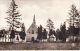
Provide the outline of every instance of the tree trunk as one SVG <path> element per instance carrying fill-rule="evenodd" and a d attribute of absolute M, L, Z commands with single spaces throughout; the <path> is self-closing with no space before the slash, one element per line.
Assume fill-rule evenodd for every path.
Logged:
<path fill-rule="evenodd" d="M 6 41 L 6 34 L 5 36 L 5 43 Z"/>
<path fill-rule="evenodd" d="M 11 43 L 11 39 L 10 37 L 10 41 Z"/>
<path fill-rule="evenodd" d="M 2 39 L 2 42 L 4 42 L 4 36 Z"/>
<path fill-rule="evenodd" d="M 10 39 L 8 34 L 8 41 L 9 43 L 9 39 Z"/>
<path fill-rule="evenodd" d="M 12 44 L 14 41 L 13 42 L 14 38 L 12 38 L 12 39 Z"/>
<path fill-rule="evenodd" d="M 71 34 L 70 36 L 70 40 L 68 41 L 71 41 Z"/>

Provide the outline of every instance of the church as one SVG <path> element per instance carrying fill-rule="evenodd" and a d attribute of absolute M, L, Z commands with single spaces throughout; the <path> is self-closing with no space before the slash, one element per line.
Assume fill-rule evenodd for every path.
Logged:
<path fill-rule="evenodd" d="M 30 27 L 28 28 L 26 37 L 26 41 L 32 41 L 32 39 L 36 40 L 37 36 L 38 29 L 37 28 L 36 23 L 35 16 L 34 14 L 33 21 Z"/>

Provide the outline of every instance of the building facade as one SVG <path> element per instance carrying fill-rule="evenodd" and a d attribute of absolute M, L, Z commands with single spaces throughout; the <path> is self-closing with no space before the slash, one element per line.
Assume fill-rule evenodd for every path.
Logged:
<path fill-rule="evenodd" d="M 27 38 L 26 37 L 27 41 L 32 41 L 32 39 L 36 40 L 37 36 L 37 32 L 38 32 L 36 24 L 35 16 L 34 14 L 33 22 L 27 31 L 27 36 L 26 34 Z"/>

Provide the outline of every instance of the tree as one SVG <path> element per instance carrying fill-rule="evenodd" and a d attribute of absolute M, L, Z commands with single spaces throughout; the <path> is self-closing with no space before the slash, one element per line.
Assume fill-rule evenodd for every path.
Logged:
<path fill-rule="evenodd" d="M 61 25 L 60 31 L 61 29 L 59 36 L 59 37 L 62 41 L 66 41 L 67 36 L 66 32 L 66 28 L 65 21 L 63 25 Z"/>
<path fill-rule="evenodd" d="M 40 39 L 40 28 L 38 26 L 38 33 L 37 31 L 38 34 L 37 39 L 41 40 Z"/>
<path fill-rule="evenodd" d="M 38 34 L 37 38 L 38 40 L 42 40 L 42 26 L 41 24 L 39 28 L 38 26 Z"/>
<path fill-rule="evenodd" d="M 25 40 L 26 32 L 25 34 L 25 29 L 24 22 L 21 27 L 20 38 L 23 40 Z"/>
<path fill-rule="evenodd" d="M 42 25 L 40 25 L 40 38 L 42 41 Z"/>
<path fill-rule="evenodd" d="M 24 22 L 21 27 L 21 31 L 25 32 L 25 27 Z"/>
<path fill-rule="evenodd" d="M 5 29 L 1 29 L 3 30 L 0 30 L 0 38 L 2 38 L 2 43 L 5 37 L 5 41 L 6 43 L 5 31 Z"/>
<path fill-rule="evenodd" d="M 18 4 L 17 6 L 14 0 L 12 0 L 12 1 L 9 8 L 6 13 L 8 14 L 8 17 L 4 19 L 7 19 L 7 21 L 11 26 L 11 32 L 10 37 L 12 40 L 13 43 L 13 39 L 15 38 L 14 26 L 16 28 L 20 28 L 20 24 L 21 24 L 18 20 L 22 19 L 18 17 L 22 16 L 19 14 L 19 10 L 17 10 L 18 6 Z"/>
<path fill-rule="evenodd" d="M 50 29 L 48 30 L 53 29 L 54 29 L 54 26 L 52 25 L 54 25 L 52 20 L 49 18 L 47 22 L 47 27 Z"/>
<path fill-rule="evenodd" d="M 74 35 L 74 31 L 75 27 L 79 28 L 79 13 L 75 5 L 73 3 L 71 6 L 71 9 L 69 13 L 70 19 L 69 21 L 71 33 Z M 73 30 L 73 34 L 72 32 Z M 71 29 L 71 27 L 72 27 L 72 28 Z"/>
<path fill-rule="evenodd" d="M 75 32 L 77 32 L 76 29 L 79 29 L 79 12 L 74 4 L 72 4 L 71 7 L 71 9 L 69 13 L 70 18 L 69 21 L 69 25 L 70 25 L 68 30 L 69 30 L 70 37 L 72 34 L 74 40 L 74 36 L 80 34 Z M 79 33 L 79 30 L 78 31 Z"/>
<path fill-rule="evenodd" d="M 54 26 L 52 25 L 54 25 L 52 20 L 50 19 L 48 19 L 47 24 L 47 26 L 49 30 L 49 38 L 52 33 L 52 30 L 54 30 Z"/>
<path fill-rule="evenodd" d="M 49 37 L 53 34 L 53 30 L 51 29 L 50 28 Z"/>
<path fill-rule="evenodd" d="M 56 40 L 60 39 L 59 38 L 60 30 L 58 28 L 56 31 Z"/>
<path fill-rule="evenodd" d="M 75 28 L 74 26 L 74 33 L 73 31 L 74 35 L 74 36 L 78 36 L 79 34 L 79 28 Z"/>
<path fill-rule="evenodd" d="M 46 29 L 44 29 L 43 34 L 43 39 L 47 39 L 47 34 Z"/>

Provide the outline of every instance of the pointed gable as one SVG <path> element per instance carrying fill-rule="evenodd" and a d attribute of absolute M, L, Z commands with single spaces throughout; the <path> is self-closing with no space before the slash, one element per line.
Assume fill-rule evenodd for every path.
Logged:
<path fill-rule="evenodd" d="M 35 16 L 34 14 L 33 22 L 27 31 L 27 33 L 32 34 L 37 34 L 37 28 L 36 23 Z"/>

